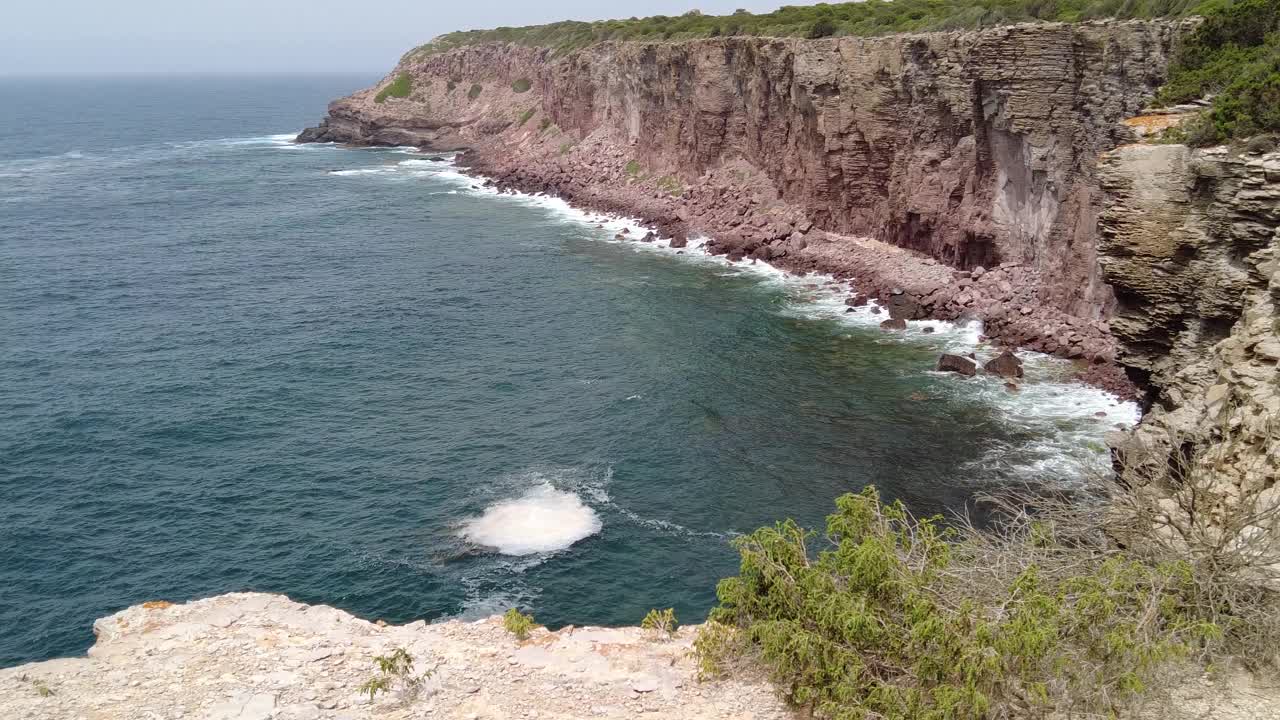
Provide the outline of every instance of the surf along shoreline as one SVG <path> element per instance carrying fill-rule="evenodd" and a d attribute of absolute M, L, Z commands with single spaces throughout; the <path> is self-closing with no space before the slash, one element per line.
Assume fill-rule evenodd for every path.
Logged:
<path fill-rule="evenodd" d="M 684 186 L 669 177 L 644 177 L 616 144 L 603 137 L 589 137 L 566 154 L 541 147 L 545 142 L 516 131 L 443 147 L 415 146 L 418 154 L 449 161 L 479 186 L 497 191 L 559 198 L 577 210 L 633 220 L 645 233 L 622 233 L 616 238 L 640 242 L 668 241 L 674 250 L 686 248 L 692 238 L 704 238 L 703 251 L 733 261 L 756 261 L 801 278 L 813 274 L 829 277 L 852 288 L 845 302 L 850 313 L 863 308 L 883 318 L 881 328 L 888 332 L 903 332 L 908 321 L 935 320 L 961 324 L 977 321 L 982 325 L 981 344 L 991 347 L 991 355 L 974 357 L 978 365 L 1008 350 L 1028 350 L 1072 361 L 1074 379 L 1130 402 L 1140 395 L 1116 359 L 1116 346 L 1107 321 L 1082 319 L 1041 303 L 1037 297 L 1039 272 L 1018 262 L 1005 262 L 989 269 L 959 270 L 922 253 L 869 238 L 841 235 L 816 228 L 801 209 L 780 201 L 771 182 L 746 163 L 730 163 L 705 174 L 696 185 Z M 337 142 L 348 147 L 415 147 L 378 142 Z M 305 129 L 295 142 L 326 142 Z"/>

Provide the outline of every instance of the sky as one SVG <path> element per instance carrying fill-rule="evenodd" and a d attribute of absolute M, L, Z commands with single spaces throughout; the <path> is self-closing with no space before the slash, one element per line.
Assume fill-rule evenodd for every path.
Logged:
<path fill-rule="evenodd" d="M 707 14 L 727 14 L 740 7 L 756 12 L 769 11 L 783 4 L 810 4 L 804 0 L 627 0 L 613 3 L 596 0 L 364 0 L 23 0 L 6 0 L 0 30 L 0 75 L 213 72 L 387 72 L 403 52 L 442 33 L 455 30 L 541 23 L 567 19 L 589 20 L 659 14 L 678 15 L 695 8 Z"/>

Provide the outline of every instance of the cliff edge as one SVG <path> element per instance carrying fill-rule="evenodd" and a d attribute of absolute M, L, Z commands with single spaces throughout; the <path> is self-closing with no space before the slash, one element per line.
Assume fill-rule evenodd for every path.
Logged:
<path fill-rule="evenodd" d="M 673 720 L 793 720 L 799 717 L 766 680 L 748 676 L 699 682 L 690 650 L 697 627 L 685 627 L 669 639 L 638 628 L 564 628 L 555 632 L 539 629 L 520 642 L 503 629 L 501 618 L 394 626 L 364 621 L 332 607 L 304 605 L 275 594 L 236 593 L 180 604 L 150 601 L 95 622 L 96 643 L 86 657 L 59 659 L 0 670 L 0 716 L 8 720 L 124 720 L 198 718 L 202 720 L 351 720 L 502 719 L 649 718 Z M 1226 673 L 1214 678 L 1188 678 L 1172 707 L 1153 708 L 1145 717 L 1238 720 L 1280 719 L 1280 689 L 1256 685 L 1248 675 Z M 415 693 L 406 692 L 403 681 L 371 698 L 359 686 L 379 674 L 374 657 L 391 655 L 401 648 L 414 660 L 411 676 L 423 678 Z"/>
<path fill-rule="evenodd" d="M 780 720 L 794 717 L 765 681 L 748 679 L 698 683 L 690 652 L 694 628 L 683 628 L 670 640 L 637 628 L 565 628 L 553 633 L 537 628 L 526 641 L 516 641 L 497 617 L 475 622 L 451 621 L 429 625 L 421 621 L 399 626 L 369 622 L 330 607 L 305 605 L 276 594 L 238 593 L 177 605 L 164 602 L 144 603 L 95 622 L 97 641 L 86 658 L 60 659 L 0 670 L 0 718 L 7 720 L 124 720 L 192 718 L 207 720 L 335 720 L 433 718 L 685 718 Z M 372 700 L 358 688 L 379 673 L 374 657 L 391 655 L 398 648 L 410 653 L 415 678 L 427 675 L 413 696 L 399 682 Z"/>

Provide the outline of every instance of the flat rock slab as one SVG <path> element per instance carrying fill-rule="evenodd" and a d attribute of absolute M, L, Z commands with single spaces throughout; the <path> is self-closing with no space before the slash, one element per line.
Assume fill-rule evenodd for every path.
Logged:
<path fill-rule="evenodd" d="M 695 628 L 683 628 L 670 640 L 637 628 L 568 628 L 555 633 L 538 628 L 525 643 L 516 641 L 495 617 L 477 622 L 412 623 L 402 626 L 381 626 L 329 607 L 303 605 L 277 595 L 239 593 L 178 605 L 151 603 L 127 609 L 95 623 L 98 639 L 88 657 L 56 660 L 0 670 L 0 720 L 373 720 L 415 720 L 429 718 L 670 718 L 777 720 L 796 717 L 764 679 L 699 682 L 690 652 Z M 414 673 L 425 676 L 413 694 L 399 685 L 371 700 L 357 688 L 378 674 L 373 658 L 402 647 L 414 657 Z"/>

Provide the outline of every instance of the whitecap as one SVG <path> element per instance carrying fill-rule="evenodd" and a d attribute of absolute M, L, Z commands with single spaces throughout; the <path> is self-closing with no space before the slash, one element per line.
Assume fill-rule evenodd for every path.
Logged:
<path fill-rule="evenodd" d="M 602 524 L 597 514 L 576 494 L 559 490 L 547 483 L 531 488 L 519 497 L 498 502 L 486 508 L 482 515 L 465 523 L 460 533 L 461 537 L 473 543 L 494 549 L 504 555 L 527 555 L 562 550 L 600 531 Z"/>

